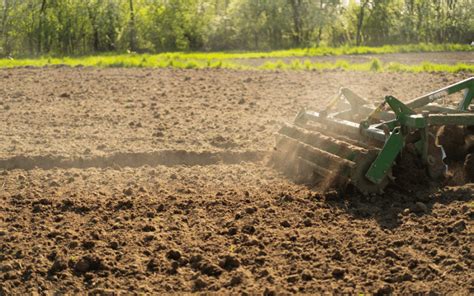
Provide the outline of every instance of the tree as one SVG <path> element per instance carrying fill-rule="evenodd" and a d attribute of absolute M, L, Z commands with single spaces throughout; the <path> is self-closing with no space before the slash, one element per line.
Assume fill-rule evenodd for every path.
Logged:
<path fill-rule="evenodd" d="M 370 2 L 370 0 L 362 0 L 359 10 L 357 21 L 357 26 L 356 41 L 356 45 L 359 46 L 361 45 L 361 37 L 362 27 L 364 22 L 365 10 L 369 4 Z"/>

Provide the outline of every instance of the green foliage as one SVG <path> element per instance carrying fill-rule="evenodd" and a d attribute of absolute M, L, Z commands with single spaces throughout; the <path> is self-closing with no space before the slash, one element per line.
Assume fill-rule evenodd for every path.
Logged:
<path fill-rule="evenodd" d="M 301 56 L 311 56 L 323 54 L 335 54 L 331 47 L 342 47 L 340 51 L 352 54 L 369 52 L 363 47 L 346 47 L 355 44 L 377 46 L 385 44 L 423 43 L 470 43 L 474 34 L 474 19 L 472 15 L 472 0 L 373 0 L 349 1 L 349 5 L 343 5 L 341 0 L 128 0 L 83 0 L 79 1 L 63 0 L 1 0 L 0 5 L 0 56 L 80 55 L 104 52 L 135 52 L 146 53 L 173 51 L 265 50 L 296 48 L 310 48 L 307 53 L 304 49 L 294 55 Z"/>
<path fill-rule="evenodd" d="M 382 68 L 382 64 L 380 60 L 376 58 L 375 58 L 371 60 L 370 65 L 370 70 L 373 71 L 380 71 Z"/>
<path fill-rule="evenodd" d="M 26 66 L 41 67 L 45 66 L 64 65 L 74 67 L 78 66 L 99 67 L 133 67 L 156 68 L 194 69 L 215 68 L 220 68 L 242 70 L 295 70 L 318 71 L 339 69 L 339 70 L 367 72 L 367 71 L 390 72 L 449 72 L 453 73 L 460 72 L 474 73 L 474 65 L 458 63 L 454 65 L 436 64 L 427 62 L 417 65 L 408 65 L 397 63 L 392 63 L 384 64 L 379 59 L 374 59 L 367 63 L 351 63 L 342 59 L 335 62 L 312 62 L 307 59 L 303 61 L 297 55 L 291 60 L 287 62 L 282 60 L 268 61 L 260 66 L 248 66 L 243 63 L 239 63 L 237 58 L 238 54 L 227 54 L 222 53 L 220 58 L 217 54 L 203 54 L 168 53 L 155 55 L 145 54 L 128 54 L 116 55 L 108 54 L 96 56 L 72 57 L 57 58 L 47 57 L 32 59 L 0 59 L 0 68 L 22 67 Z M 261 55 L 263 53 L 253 53 L 254 55 L 247 53 L 241 56 L 242 59 L 250 58 Z M 277 54 L 270 52 L 266 54 L 271 57 L 277 56 L 284 57 L 281 53 Z"/>

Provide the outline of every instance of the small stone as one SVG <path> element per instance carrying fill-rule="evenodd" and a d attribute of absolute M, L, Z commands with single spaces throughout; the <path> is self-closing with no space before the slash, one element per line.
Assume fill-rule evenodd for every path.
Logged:
<path fill-rule="evenodd" d="M 303 222 L 304 226 L 309 227 L 313 226 L 312 225 L 312 223 L 311 219 L 305 219 Z"/>
<path fill-rule="evenodd" d="M 240 266 L 240 261 L 235 257 L 231 255 L 226 255 L 219 263 L 220 267 L 228 271 L 234 270 Z"/>
<path fill-rule="evenodd" d="M 233 275 L 229 282 L 229 286 L 235 286 L 239 285 L 243 283 L 243 275 L 239 273 L 240 274 Z"/>
<path fill-rule="evenodd" d="M 85 241 L 82 243 L 82 247 L 85 249 L 93 249 L 95 247 L 95 243 L 92 241 Z"/>
<path fill-rule="evenodd" d="M 275 296 L 276 294 L 275 290 L 269 289 L 271 288 L 266 287 L 263 293 L 264 296 Z"/>
<path fill-rule="evenodd" d="M 392 294 L 394 289 L 389 285 L 385 285 L 381 287 L 376 291 L 375 295 L 390 295 Z"/>
<path fill-rule="evenodd" d="M 52 187 L 59 187 L 60 185 L 58 182 L 53 180 L 53 181 L 50 182 L 49 186 Z"/>
<path fill-rule="evenodd" d="M 41 205 L 37 204 L 36 203 L 33 207 L 32 212 L 35 213 L 39 213 L 43 210 L 42 209 Z"/>
<path fill-rule="evenodd" d="M 344 277 L 345 271 L 344 269 L 340 268 L 335 268 L 334 270 L 333 268 L 332 274 L 334 278 L 338 279 L 342 279 Z"/>
<path fill-rule="evenodd" d="M 245 211 L 247 214 L 252 214 L 256 212 L 258 210 L 254 207 L 248 207 L 250 208 L 246 208 Z"/>
<path fill-rule="evenodd" d="M 466 222 L 464 220 L 460 220 L 456 222 L 451 226 L 453 232 L 458 233 L 459 233 L 465 230 L 466 228 Z"/>
<path fill-rule="evenodd" d="M 402 281 L 411 281 L 413 278 L 413 276 L 409 273 L 404 273 L 401 277 Z"/>
<path fill-rule="evenodd" d="M 91 271 L 95 271 L 99 270 L 104 269 L 104 267 L 100 258 L 96 256 L 86 255 L 81 258 L 74 266 L 74 270 L 79 273 L 83 273 Z"/>
<path fill-rule="evenodd" d="M 0 266 L 0 271 L 2 272 L 6 272 L 4 273 L 14 270 L 13 266 L 10 264 L 6 264 L 8 263 L 1 265 Z"/>
<path fill-rule="evenodd" d="M 50 268 L 48 272 L 51 274 L 52 274 L 63 271 L 64 270 L 67 268 L 67 264 L 65 260 L 62 259 L 64 258 L 59 257 L 57 258 L 56 258 L 53 264 Z"/>
<path fill-rule="evenodd" d="M 343 259 L 343 256 L 340 251 L 336 250 L 334 254 L 332 255 L 332 259 L 337 260 L 339 261 Z"/>
<path fill-rule="evenodd" d="M 385 252 L 385 256 L 388 257 L 394 258 L 395 259 L 399 260 L 402 258 L 392 249 L 387 249 Z"/>
<path fill-rule="evenodd" d="M 114 241 L 110 242 L 109 246 L 114 250 L 117 250 L 119 247 L 119 243 L 117 241 Z"/>
<path fill-rule="evenodd" d="M 420 202 L 416 202 L 413 208 L 413 212 L 420 214 L 429 212 L 428 211 L 428 207 L 424 203 Z"/>
<path fill-rule="evenodd" d="M 82 258 L 74 265 L 74 269 L 76 272 L 83 273 L 89 271 L 90 267 L 90 264 L 88 260 L 84 258 Z"/>
<path fill-rule="evenodd" d="M 313 279 L 313 275 L 311 271 L 306 269 L 302 271 L 301 276 L 302 280 L 307 281 L 311 281 Z"/>
<path fill-rule="evenodd" d="M 222 270 L 217 266 L 208 262 L 203 262 L 200 267 L 200 269 L 201 273 L 210 276 L 218 277 L 222 274 Z"/>
<path fill-rule="evenodd" d="M 230 227 L 227 232 L 227 234 L 231 236 L 236 235 L 238 231 L 237 227 Z"/>
<path fill-rule="evenodd" d="M 246 102 L 244 98 L 241 98 L 238 102 L 239 105 L 241 105 L 245 103 Z"/>
<path fill-rule="evenodd" d="M 200 278 L 198 278 L 194 280 L 193 287 L 193 291 L 199 291 L 207 287 L 207 283 Z"/>
<path fill-rule="evenodd" d="M 87 294 L 90 296 L 114 296 L 118 295 L 115 290 L 109 289 L 97 288 L 92 290 Z"/>
<path fill-rule="evenodd" d="M 329 201 L 333 201 L 340 200 L 341 198 L 341 193 L 335 190 L 330 190 L 324 194 L 326 200 Z"/>
<path fill-rule="evenodd" d="M 127 188 L 122 192 L 127 196 L 131 196 L 133 193 L 133 189 L 131 187 L 129 187 Z"/>
<path fill-rule="evenodd" d="M 291 227 L 291 224 L 286 220 L 283 221 L 279 224 L 283 227 L 287 228 Z"/>
<path fill-rule="evenodd" d="M 159 138 L 164 137 L 164 133 L 161 131 L 157 131 L 153 133 L 152 136 Z"/>
<path fill-rule="evenodd" d="M 149 260 L 147 264 L 147 270 L 151 272 L 155 272 L 159 271 L 160 262 L 155 258 L 153 258 Z"/>
<path fill-rule="evenodd" d="M 242 232 L 247 234 L 251 234 L 255 233 L 256 230 L 254 226 L 252 225 L 244 225 L 242 228 Z"/>
<path fill-rule="evenodd" d="M 298 275 L 291 275 L 286 278 L 286 279 L 288 283 L 296 283 L 298 281 L 299 277 Z"/>
<path fill-rule="evenodd" d="M 176 260 L 176 261 L 180 259 L 181 257 L 181 253 L 179 251 L 175 250 L 171 250 L 167 252 L 166 257 L 170 260 Z"/>
<path fill-rule="evenodd" d="M 154 226 L 150 225 L 145 225 L 142 229 L 143 232 L 152 232 L 156 230 L 156 228 Z"/>

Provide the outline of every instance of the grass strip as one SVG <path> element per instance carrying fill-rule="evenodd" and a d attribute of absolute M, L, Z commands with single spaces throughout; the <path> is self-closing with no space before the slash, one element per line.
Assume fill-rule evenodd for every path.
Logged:
<path fill-rule="evenodd" d="M 318 71 L 340 69 L 340 70 L 355 71 L 394 72 L 448 72 L 452 73 L 463 72 L 474 73 L 474 65 L 461 63 L 453 64 L 438 64 L 426 62 L 420 64 L 412 65 L 397 63 L 382 63 L 379 59 L 375 58 L 366 63 L 351 63 L 343 59 L 332 62 L 312 62 L 309 60 L 294 59 L 293 61 L 285 62 L 281 60 L 273 61 L 268 61 L 259 66 L 253 66 L 241 64 L 235 60 L 230 61 L 225 59 L 210 58 L 206 59 L 198 59 L 190 58 L 186 59 L 167 56 L 128 54 L 126 55 L 100 56 L 93 56 L 77 58 L 72 57 L 60 58 L 14 59 L 0 59 L 0 68 L 27 67 L 38 67 L 64 65 L 74 67 L 78 66 L 107 68 L 112 67 L 127 68 L 131 67 L 138 68 L 164 68 L 187 69 L 217 69 L 222 68 L 226 69 L 247 70 L 305 70 Z"/>

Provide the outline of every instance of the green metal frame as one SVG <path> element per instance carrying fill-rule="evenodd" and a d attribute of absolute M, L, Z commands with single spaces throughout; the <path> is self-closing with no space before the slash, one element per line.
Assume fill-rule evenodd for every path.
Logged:
<path fill-rule="evenodd" d="M 398 156 L 408 141 L 417 141 L 413 142 L 423 162 L 428 166 L 430 157 L 429 152 L 430 141 L 434 136 L 429 134 L 431 126 L 452 125 L 474 126 L 474 109 L 469 109 L 474 99 L 474 77 L 467 79 L 427 94 L 405 103 L 392 96 L 386 96 L 381 104 L 376 108 L 369 105 L 367 101 L 347 89 L 341 89 L 338 95 L 333 98 L 322 112 L 318 112 L 303 110 L 298 114 L 295 120 L 295 125 L 304 125 L 309 120 L 318 122 L 324 125 L 333 132 L 340 134 L 349 135 L 354 138 L 360 138 L 381 143 L 381 151 L 365 173 L 365 177 L 374 184 L 381 184 L 385 180 Z M 441 106 L 433 103 L 446 96 L 464 90 L 463 98 L 456 107 Z M 330 109 L 334 108 L 338 102 L 344 96 L 347 110 L 330 113 Z M 361 115 L 367 119 L 359 123 L 344 119 L 354 114 Z M 412 134 L 419 135 L 414 140 Z"/>
<path fill-rule="evenodd" d="M 470 78 L 426 95 L 418 98 L 405 104 L 399 100 L 392 96 L 386 96 L 382 105 L 389 105 L 395 116 L 395 120 L 388 121 L 382 124 L 389 128 L 391 131 L 379 155 L 367 171 L 366 176 L 373 183 L 378 184 L 382 182 L 397 157 L 404 147 L 408 133 L 419 130 L 421 139 L 414 144 L 420 154 L 423 161 L 426 163 L 428 159 L 429 126 L 453 125 L 474 126 L 474 113 L 466 113 L 474 98 L 474 78 Z M 458 92 L 465 90 L 464 96 L 457 109 L 459 113 L 441 114 L 432 113 L 428 111 L 417 113 L 414 109 L 419 109 L 447 95 Z M 371 119 L 369 114 L 369 118 L 360 125 L 364 130 L 373 127 L 367 124 Z"/>

